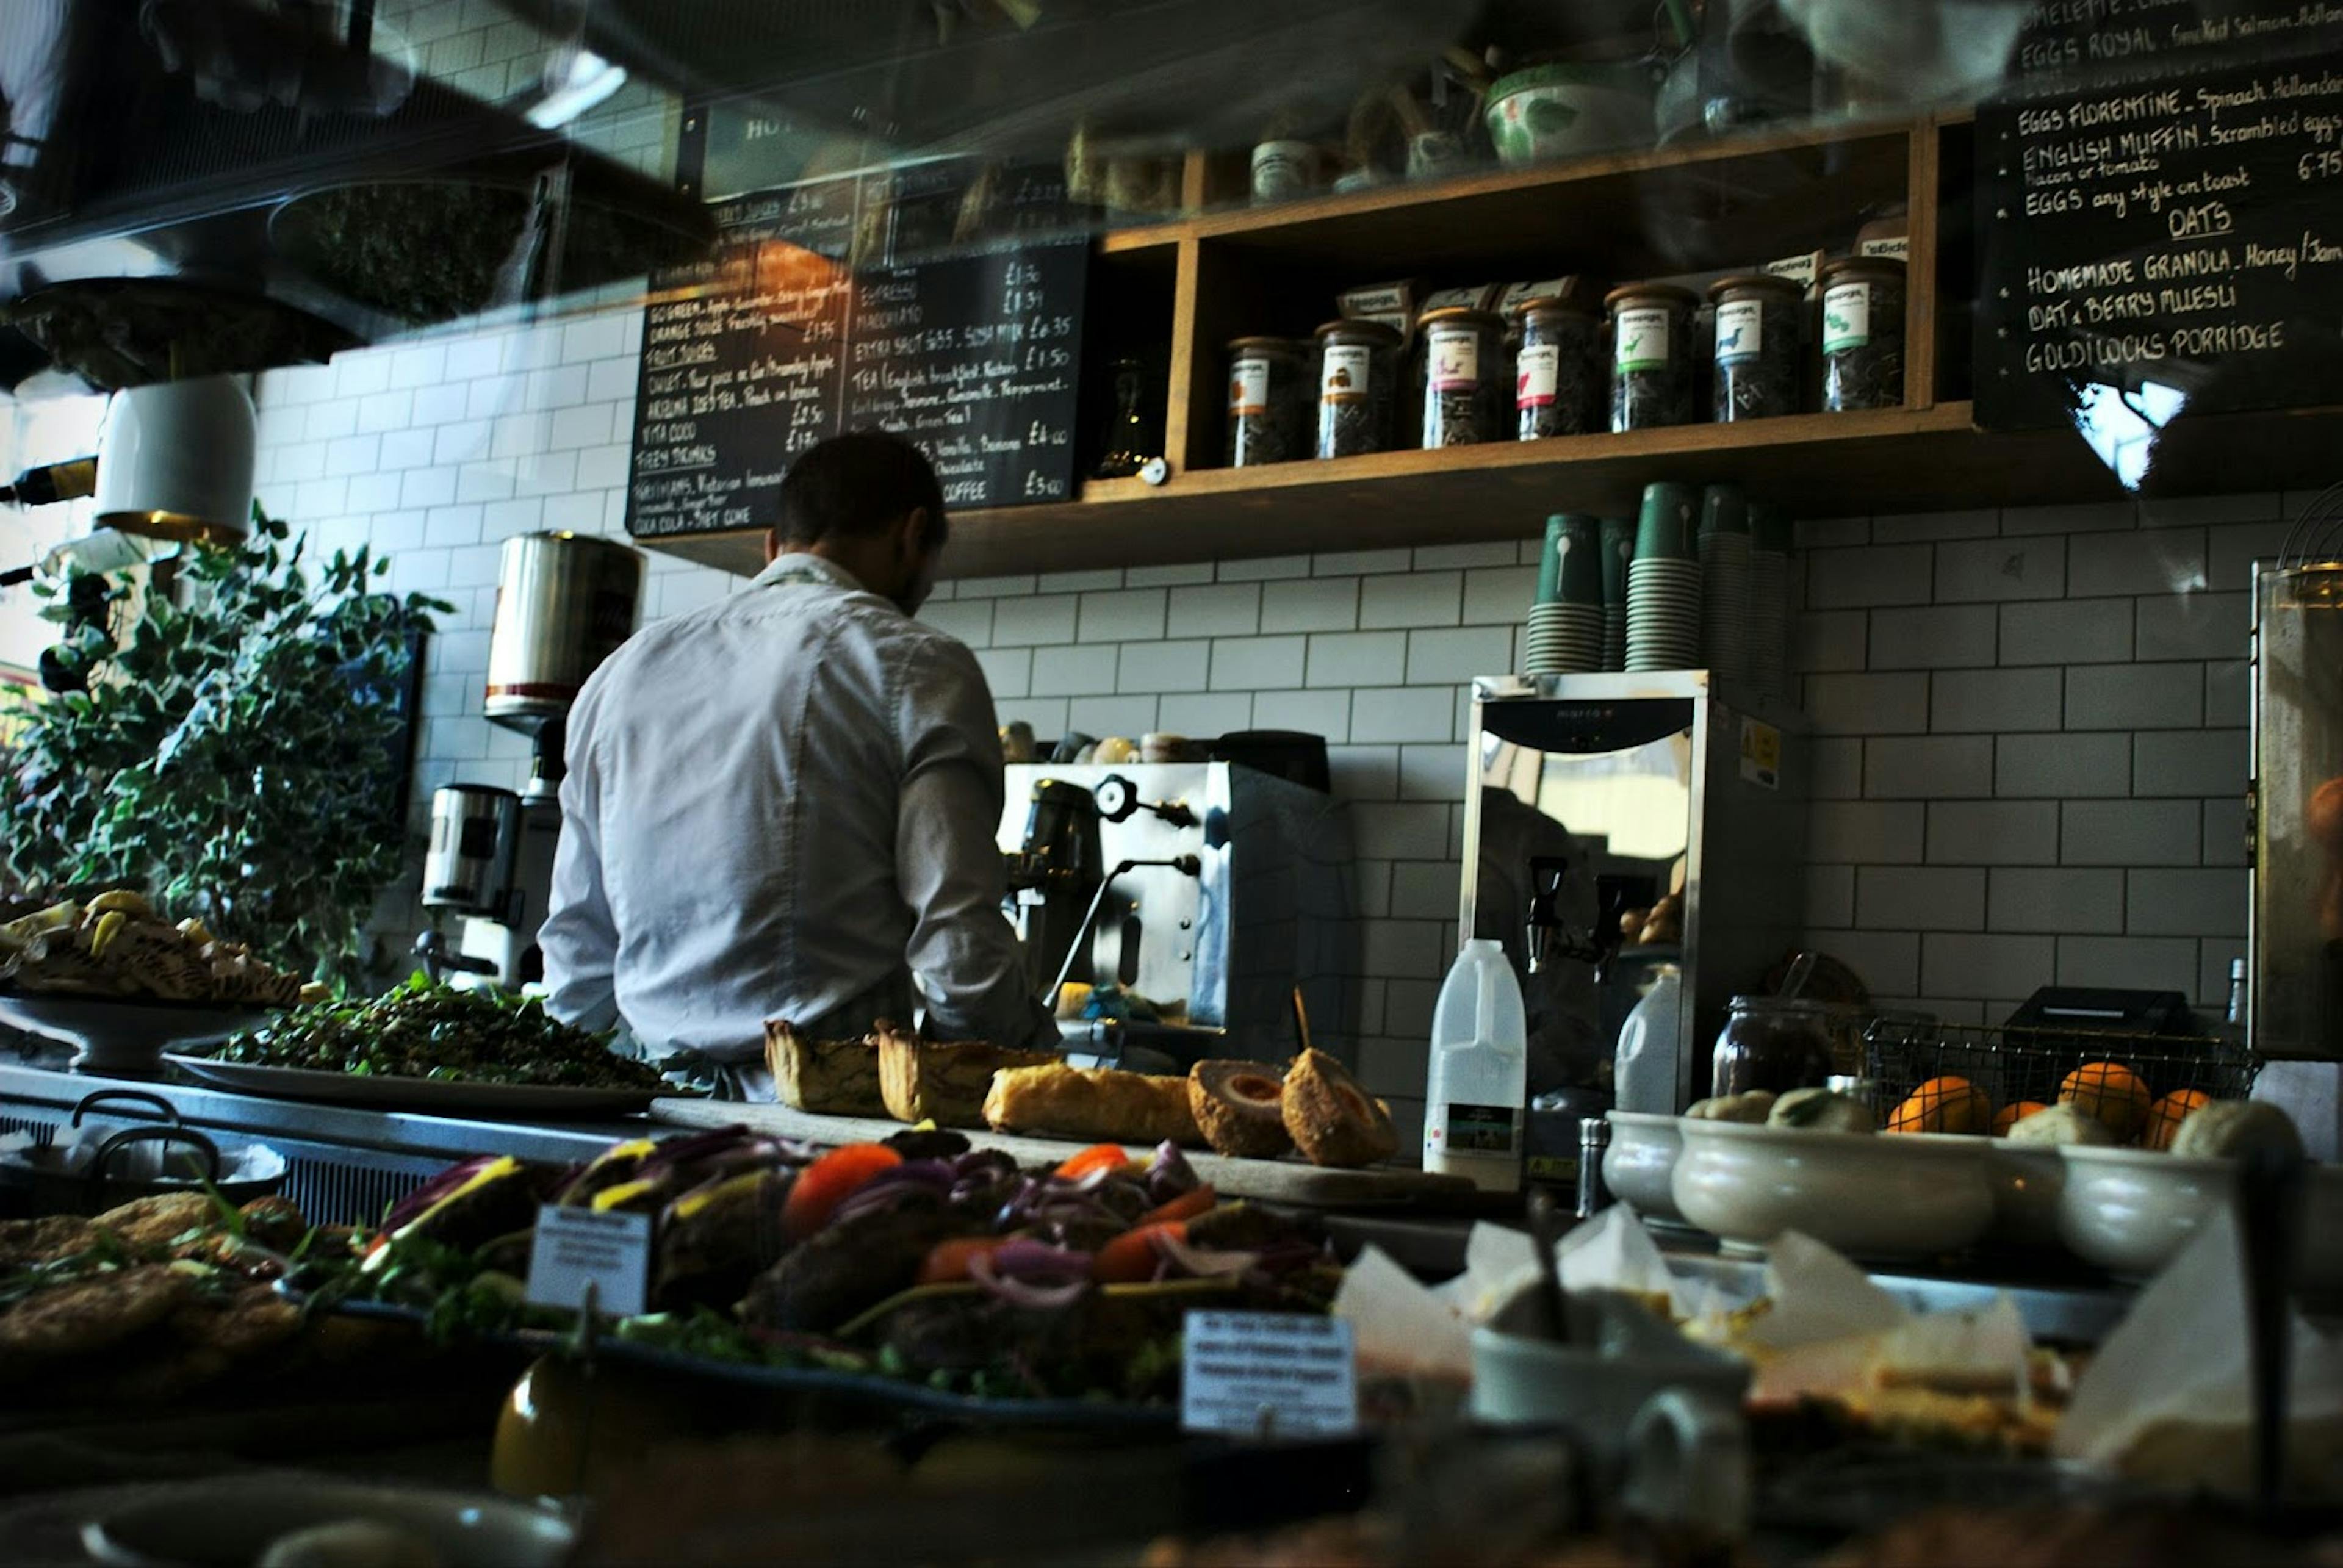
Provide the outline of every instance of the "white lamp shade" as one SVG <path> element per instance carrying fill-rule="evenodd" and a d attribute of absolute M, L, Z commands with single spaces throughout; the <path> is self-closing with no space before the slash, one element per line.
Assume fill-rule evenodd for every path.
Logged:
<path fill-rule="evenodd" d="M 256 422 L 252 403 L 237 377 L 223 376 L 153 384 L 115 393 L 99 432 L 96 508 L 98 523 L 128 532 L 164 538 L 240 538 L 248 529 L 255 475 Z"/>

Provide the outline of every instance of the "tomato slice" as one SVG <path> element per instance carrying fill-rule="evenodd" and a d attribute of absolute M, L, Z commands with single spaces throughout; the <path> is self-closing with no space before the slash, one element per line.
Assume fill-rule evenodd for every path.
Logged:
<path fill-rule="evenodd" d="M 1205 1184 L 1170 1201 L 1141 1216 L 1135 1223 L 1134 1229 L 1161 1223 L 1191 1221 L 1211 1211 L 1217 1204 L 1217 1193 L 1212 1186 Z"/>
<path fill-rule="evenodd" d="M 797 1176 L 783 1204 L 783 1229 L 791 1241 L 803 1241 L 820 1230 L 844 1201 L 880 1172 L 902 1162 L 900 1154 L 882 1144 L 844 1145 L 815 1161 Z"/>
<path fill-rule="evenodd" d="M 1111 1241 L 1093 1256 L 1092 1276 L 1102 1284 L 1142 1283 L 1153 1279 L 1161 1261 L 1153 1245 L 1157 1235 L 1166 1235 L 1183 1242 L 1186 1238 L 1186 1224 L 1176 1221 L 1139 1226 Z"/>
<path fill-rule="evenodd" d="M 1056 1168 L 1054 1174 L 1058 1177 L 1070 1180 L 1079 1180 L 1101 1171 L 1119 1170 L 1132 1163 L 1122 1148 L 1114 1143 L 1099 1143 L 1082 1150 L 1068 1159 Z"/>
<path fill-rule="evenodd" d="M 919 1271 L 916 1282 L 920 1285 L 961 1282 L 972 1278 L 971 1264 L 976 1258 L 989 1255 L 1007 1244 L 1007 1239 L 993 1237 L 950 1239 L 938 1244 L 929 1252 Z"/>

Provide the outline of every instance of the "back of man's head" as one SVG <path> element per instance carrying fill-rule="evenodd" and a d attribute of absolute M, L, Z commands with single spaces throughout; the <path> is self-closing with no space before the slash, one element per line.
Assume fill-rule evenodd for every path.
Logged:
<path fill-rule="evenodd" d="M 924 453 L 904 437 L 881 430 L 860 430 L 826 439 L 799 456 L 789 466 L 781 484 L 781 515 L 778 531 L 785 544 L 802 548 L 845 538 L 880 537 L 915 509 L 925 508 L 929 521 L 921 545 L 930 550 L 941 546 L 947 529 L 940 486 Z"/>

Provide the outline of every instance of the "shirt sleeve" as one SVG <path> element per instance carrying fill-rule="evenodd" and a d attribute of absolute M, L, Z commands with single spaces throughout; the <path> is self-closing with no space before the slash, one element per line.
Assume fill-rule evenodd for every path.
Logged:
<path fill-rule="evenodd" d="M 994 707 L 980 668 L 964 646 L 924 638 L 909 654 L 899 709 L 903 763 L 896 849 L 899 883 L 914 921 L 905 957 L 928 1000 L 930 1034 L 946 1039 L 979 1039 L 1007 1046 L 1055 1045 L 1059 1037 L 1049 1011 L 1035 997 L 1014 932 L 1004 913 L 1005 869 L 995 839 L 1004 802 L 1003 765 Z"/>
<path fill-rule="evenodd" d="M 559 789 L 562 820 L 556 848 L 547 915 L 538 934 L 550 1012 L 565 1022 L 599 1032 L 620 1022 L 613 980 L 618 939 L 602 878 L 598 815 L 598 783 L 587 740 L 583 708 L 572 717 L 567 773 Z"/>

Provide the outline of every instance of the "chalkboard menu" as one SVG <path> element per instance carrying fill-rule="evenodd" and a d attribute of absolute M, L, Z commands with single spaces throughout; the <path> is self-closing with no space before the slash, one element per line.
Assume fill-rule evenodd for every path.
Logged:
<path fill-rule="evenodd" d="M 2105 396 L 2120 396 L 2158 425 L 2180 410 L 2217 411 L 2343 402 L 2343 8 L 2290 0 L 2042 0 L 2019 45 L 2020 67 L 2036 73 L 2016 91 L 1981 108 L 1976 122 L 1981 251 L 1975 361 L 1976 419 L 1991 428 L 2067 425 Z"/>
<path fill-rule="evenodd" d="M 853 265 L 853 257 L 899 253 L 890 226 L 921 220 L 937 204 L 891 175 L 819 181 L 719 204 L 719 246 L 705 263 L 653 276 L 640 355 L 628 526 L 637 538 L 770 527 L 779 520 L 779 483 L 793 456 L 842 430 L 883 427 L 910 436 L 935 463 L 948 508 L 964 509 L 1066 499 L 1073 491 L 1077 376 L 1088 249 L 1084 240 L 1012 241 L 908 265 Z"/>

